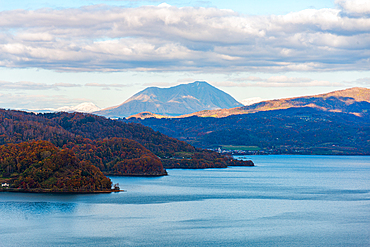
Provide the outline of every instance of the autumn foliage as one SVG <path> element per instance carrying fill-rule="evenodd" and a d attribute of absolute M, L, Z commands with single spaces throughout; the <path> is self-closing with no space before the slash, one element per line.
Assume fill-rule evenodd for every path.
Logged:
<path fill-rule="evenodd" d="M 110 190 L 112 183 L 110 179 L 104 176 L 102 172 L 90 162 L 85 160 L 81 161 L 75 155 L 71 149 L 59 149 L 54 145 L 46 141 L 34 141 L 32 142 L 25 142 L 18 144 L 11 144 L 0 146 L 0 174 L 3 177 L 10 177 L 12 180 L 12 187 L 21 189 L 25 191 L 75 192 L 103 191 Z"/>
<path fill-rule="evenodd" d="M 80 160 L 89 161 L 97 167 L 107 175 L 114 175 L 119 176 L 126 175 L 135 176 L 133 175 L 150 176 L 157 176 L 166 175 L 166 172 L 163 168 L 161 160 L 151 152 L 140 144 L 132 140 L 121 138 L 113 138 L 97 141 L 93 141 L 89 139 L 82 139 L 75 143 L 70 142 L 63 146 L 65 148 L 70 148 Z"/>
<path fill-rule="evenodd" d="M 78 163 L 92 165 L 107 175 L 132 176 L 159 176 L 167 174 L 164 168 L 200 168 L 223 167 L 234 164 L 231 159 L 213 152 L 197 149 L 185 142 L 167 136 L 137 123 L 126 123 L 90 114 L 61 112 L 55 113 L 37 114 L 18 111 L 0 109 L 0 145 L 8 144 L 7 148 L 14 147 L 15 143 L 32 146 L 35 141 L 46 141 L 56 146 L 45 150 L 59 156 L 60 149 L 68 150 L 71 157 L 75 157 Z M 15 166 L 9 166 L 9 172 L 5 164 L 1 174 L 6 177 L 15 172 L 20 173 L 17 168 L 35 164 L 34 160 L 45 162 L 31 157 L 21 157 L 23 163 L 15 162 Z M 177 153 L 188 153 L 187 157 L 179 157 Z M 30 151 L 22 151 L 25 155 Z"/>
<path fill-rule="evenodd" d="M 253 162 L 250 161 L 236 160 L 229 156 L 223 155 L 212 151 L 206 150 L 199 150 L 193 154 L 192 154 L 191 158 L 185 159 L 174 158 L 170 159 L 163 160 L 163 166 L 168 169 L 172 168 L 193 169 L 216 168 L 225 168 L 229 166 L 254 166 Z"/>

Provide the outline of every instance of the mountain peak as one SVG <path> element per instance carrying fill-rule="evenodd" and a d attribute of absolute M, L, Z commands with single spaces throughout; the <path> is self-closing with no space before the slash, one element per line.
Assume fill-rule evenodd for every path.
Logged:
<path fill-rule="evenodd" d="M 202 84 L 211 85 L 205 81 L 196 81 L 191 84 L 197 84 L 198 85 Z"/>
<path fill-rule="evenodd" d="M 156 114 L 174 116 L 192 113 L 203 110 L 208 110 L 230 108 L 242 106 L 242 105 L 229 95 L 204 81 L 197 81 L 187 84 L 182 84 L 169 88 L 149 87 L 134 95 L 120 105 L 104 109 L 94 113 L 109 117 L 126 117 L 143 112 L 148 111 Z"/>
<path fill-rule="evenodd" d="M 93 103 L 91 102 L 85 102 L 75 106 L 71 107 L 67 106 L 56 109 L 56 111 L 74 112 L 80 112 L 89 113 L 100 110 L 100 108 Z"/>

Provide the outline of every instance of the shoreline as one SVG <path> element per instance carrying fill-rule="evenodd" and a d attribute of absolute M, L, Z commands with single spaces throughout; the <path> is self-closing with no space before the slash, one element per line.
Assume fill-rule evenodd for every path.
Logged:
<path fill-rule="evenodd" d="M 11 188 L 2 188 L 1 187 L 0 192 L 5 192 L 28 193 L 41 193 L 46 194 L 44 193 L 53 194 L 101 194 L 125 192 L 125 190 L 114 190 L 94 191 L 54 191 L 46 189 L 38 189 L 30 190 Z"/>

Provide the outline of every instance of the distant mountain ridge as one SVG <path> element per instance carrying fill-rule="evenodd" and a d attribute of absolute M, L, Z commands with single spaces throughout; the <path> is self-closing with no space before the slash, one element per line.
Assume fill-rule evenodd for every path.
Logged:
<path fill-rule="evenodd" d="M 246 154 L 296 154 L 357 155 L 370 155 L 370 89 L 364 88 L 351 88 L 324 94 L 309 96 L 275 100 L 261 102 L 251 105 L 229 109 L 202 111 L 170 119 L 157 117 L 147 113 L 135 118 L 124 120 L 128 122 L 136 122 L 152 128 L 165 134 L 185 141 L 197 147 L 221 149 L 220 148 L 241 148 L 248 150 Z"/>
<path fill-rule="evenodd" d="M 101 110 L 101 108 L 100 108 L 93 103 L 91 102 L 85 102 L 75 106 L 65 106 L 57 108 L 34 109 L 20 109 L 18 110 L 24 111 L 38 113 L 43 113 L 62 112 L 73 112 L 90 113 Z"/>
<path fill-rule="evenodd" d="M 210 148 L 223 148 L 228 147 L 241 148 L 251 151 L 248 153 L 279 154 L 313 154 L 370 155 L 370 89 L 364 88 L 352 88 L 318 95 L 266 101 L 247 106 L 235 108 L 209 111 L 203 111 L 170 119 L 166 118 L 158 119 L 155 115 L 150 118 L 150 114 L 124 120 L 128 122 L 136 122 L 152 128 L 165 134 L 185 141 L 197 147 Z"/>
<path fill-rule="evenodd" d="M 91 102 L 85 102 L 80 104 L 76 106 L 73 106 L 69 107 L 67 106 L 58 108 L 54 111 L 74 112 L 77 112 L 90 113 L 101 110 L 101 108 L 100 108 L 93 103 Z"/>
<path fill-rule="evenodd" d="M 228 94 L 203 81 L 198 81 L 188 84 L 183 84 L 168 88 L 149 87 L 134 95 L 123 103 L 121 105 L 108 108 L 94 112 L 94 114 L 110 117 L 128 117 L 143 112 L 149 112 L 162 115 L 175 116 L 192 113 L 203 110 L 225 109 L 244 106 Z"/>
<path fill-rule="evenodd" d="M 276 100 L 267 101 L 258 103 L 248 106 L 242 107 L 240 111 L 248 111 L 248 112 L 269 110 L 286 109 L 292 107 L 307 107 L 318 108 L 322 110 L 329 111 L 338 111 L 348 113 L 360 113 L 363 109 L 363 105 L 370 105 L 370 90 L 365 88 L 359 88 L 357 87 L 348 89 L 331 92 L 326 94 L 322 94 L 313 96 L 300 97 Z"/>
<path fill-rule="evenodd" d="M 250 151 L 246 154 L 293 154 L 360 155 L 370 155 L 370 107 L 364 108 L 366 112 L 359 116 L 349 113 L 325 111 L 310 107 L 293 107 L 286 109 L 282 109 L 245 114 L 233 115 L 221 118 L 209 117 L 192 117 L 168 119 L 164 118 L 160 119 L 154 118 L 141 119 L 137 118 L 126 119 L 121 121 L 140 123 L 164 134 L 187 142 L 197 147 L 220 149 L 228 149 L 226 146 L 239 150 L 238 146 Z"/>
<path fill-rule="evenodd" d="M 349 113 L 360 116 L 361 114 L 365 113 L 370 106 L 370 89 L 357 87 L 335 91 L 329 93 L 310 96 L 290 98 L 265 101 L 246 106 L 228 109 L 210 110 L 197 112 L 180 116 L 181 117 L 199 116 L 200 117 L 227 117 L 227 116 L 243 114 L 254 113 L 262 111 L 266 111 L 286 109 L 294 107 L 309 107 L 332 112 L 340 112 Z"/>

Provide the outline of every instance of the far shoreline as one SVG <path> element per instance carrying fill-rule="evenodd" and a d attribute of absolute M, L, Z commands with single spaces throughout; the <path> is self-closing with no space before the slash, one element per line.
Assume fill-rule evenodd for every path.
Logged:
<path fill-rule="evenodd" d="M 0 192 L 21 193 L 33 193 L 38 194 L 36 193 L 43 194 L 103 194 L 114 193 L 125 192 L 125 190 L 114 190 L 94 191 L 53 191 L 45 189 L 37 189 L 29 190 L 13 188 L 2 188 L 1 187 Z"/>

